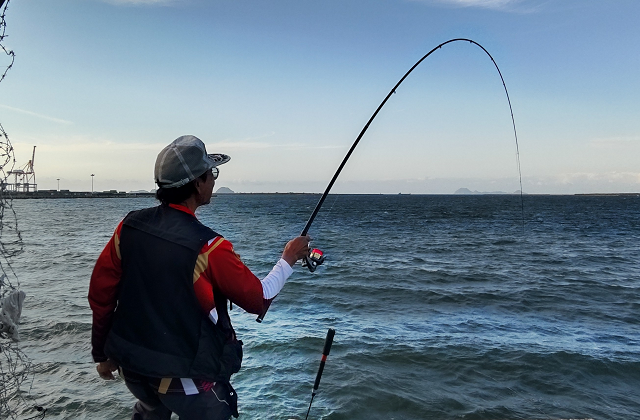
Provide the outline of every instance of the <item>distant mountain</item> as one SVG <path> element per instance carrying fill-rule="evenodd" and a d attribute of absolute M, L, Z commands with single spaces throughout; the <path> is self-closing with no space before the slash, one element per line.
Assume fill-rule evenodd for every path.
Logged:
<path fill-rule="evenodd" d="M 220 187 L 216 192 L 216 194 L 231 194 L 236 193 L 229 188 L 225 187 L 224 187 Z"/>
<path fill-rule="evenodd" d="M 466 195 L 477 194 L 481 194 L 477 191 L 472 191 L 467 188 L 458 188 L 460 189 L 456 190 L 454 194 L 462 194 Z"/>

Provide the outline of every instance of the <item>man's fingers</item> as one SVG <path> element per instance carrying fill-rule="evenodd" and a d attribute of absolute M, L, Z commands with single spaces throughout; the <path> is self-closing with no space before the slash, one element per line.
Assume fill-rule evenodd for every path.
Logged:
<path fill-rule="evenodd" d="M 292 266 L 296 261 L 305 258 L 308 254 L 309 256 L 310 248 L 309 242 L 311 241 L 311 237 L 308 234 L 304 236 L 299 236 L 292 239 L 286 244 L 283 253 L 283 257 Z"/>
<path fill-rule="evenodd" d="M 114 363 L 108 360 L 109 361 L 99 363 L 96 367 L 97 372 L 102 379 L 109 380 L 114 380 L 115 378 L 112 372 L 117 370 L 118 366 Z"/>
<path fill-rule="evenodd" d="M 101 378 L 108 380 L 113 380 L 115 379 L 114 375 L 110 372 L 101 372 L 100 375 Z"/>

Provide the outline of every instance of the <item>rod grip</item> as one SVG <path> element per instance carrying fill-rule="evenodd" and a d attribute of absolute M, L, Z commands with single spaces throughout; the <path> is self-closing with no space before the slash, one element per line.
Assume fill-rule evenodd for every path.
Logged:
<path fill-rule="evenodd" d="M 320 364 L 315 380 L 313 388 L 314 393 L 318 389 L 323 372 L 326 360 L 330 352 L 334 337 L 335 333 L 335 329 L 329 328 L 325 341 Z"/>
<path fill-rule="evenodd" d="M 328 356 L 330 352 L 335 333 L 335 329 L 329 328 L 326 336 L 323 350 L 322 354 L 325 356 Z"/>
<path fill-rule="evenodd" d="M 271 299 L 265 300 L 263 304 L 263 310 L 261 314 L 256 318 L 256 322 L 261 323 L 262 323 L 263 320 L 273 300 L 273 298 Z"/>

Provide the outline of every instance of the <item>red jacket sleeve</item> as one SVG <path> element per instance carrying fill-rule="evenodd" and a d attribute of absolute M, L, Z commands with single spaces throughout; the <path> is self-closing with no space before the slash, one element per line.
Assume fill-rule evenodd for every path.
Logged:
<path fill-rule="evenodd" d="M 107 335 L 111 327 L 112 317 L 117 304 L 118 286 L 120 282 L 122 271 L 119 244 L 122 221 L 116 229 L 114 234 L 103 250 L 98 259 L 95 266 L 91 277 L 88 297 L 90 306 L 93 312 L 92 335 L 92 354 L 94 361 L 99 362 L 107 360 L 104 350 Z"/>
<path fill-rule="evenodd" d="M 232 244 L 228 241 L 221 237 L 217 237 L 204 247 L 201 253 L 200 277 L 194 285 L 201 304 L 205 308 L 214 308 L 213 295 L 217 289 L 230 300 L 248 312 L 256 314 L 261 314 L 263 307 L 263 291 L 261 282 L 240 259 L 238 255 L 234 252 Z M 205 284 L 209 284 L 210 291 L 204 292 Z M 200 273 L 195 272 L 194 276 Z"/>

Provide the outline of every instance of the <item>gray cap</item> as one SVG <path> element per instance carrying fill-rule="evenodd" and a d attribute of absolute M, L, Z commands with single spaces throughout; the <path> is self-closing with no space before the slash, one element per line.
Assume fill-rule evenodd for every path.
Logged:
<path fill-rule="evenodd" d="M 207 154 L 204 143 L 196 137 L 191 135 L 185 135 L 176 139 L 159 153 L 156 160 L 154 173 L 155 181 L 159 187 L 166 188 L 175 188 L 180 187 L 192 181 L 212 168 L 228 162 L 231 158 L 227 155 L 221 154 Z"/>

